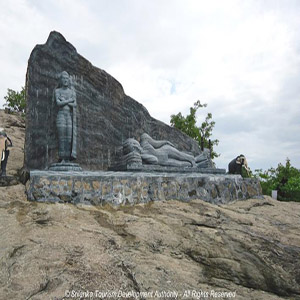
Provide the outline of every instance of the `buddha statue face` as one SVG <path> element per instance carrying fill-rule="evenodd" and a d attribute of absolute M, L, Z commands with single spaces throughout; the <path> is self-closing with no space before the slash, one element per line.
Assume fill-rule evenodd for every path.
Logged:
<path fill-rule="evenodd" d="M 123 147 L 124 154 L 130 153 L 132 152 L 136 152 L 141 153 L 142 149 L 138 141 L 134 140 L 136 139 L 129 138 L 124 142 Z"/>
<path fill-rule="evenodd" d="M 66 87 L 70 86 L 69 85 L 70 80 L 69 75 L 66 71 L 63 71 L 60 76 L 60 80 L 61 86 Z"/>

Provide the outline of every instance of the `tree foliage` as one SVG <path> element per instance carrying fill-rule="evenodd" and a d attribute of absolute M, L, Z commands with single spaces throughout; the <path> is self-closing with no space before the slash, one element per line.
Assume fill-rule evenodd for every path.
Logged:
<path fill-rule="evenodd" d="M 180 130 L 197 141 L 201 148 L 201 136 L 203 139 L 203 143 L 205 148 L 209 148 L 209 141 L 212 135 L 212 132 L 216 122 L 212 120 L 212 114 L 208 113 L 205 119 L 198 128 L 197 123 L 197 119 L 196 114 L 198 109 L 202 108 L 207 107 L 207 104 L 203 104 L 199 101 L 195 102 L 193 107 L 190 107 L 190 112 L 187 116 L 183 116 L 181 112 L 175 115 L 171 115 L 171 119 L 170 120 L 171 126 L 176 128 Z M 219 144 L 219 140 L 215 139 L 216 140 L 211 140 L 212 158 L 218 157 L 220 155 L 215 152 L 213 148 Z"/>
<path fill-rule="evenodd" d="M 287 158 L 285 166 L 279 163 L 277 168 L 271 168 L 266 171 L 259 170 L 255 170 L 255 176 L 259 178 L 262 186 L 263 194 L 270 195 L 272 190 L 278 190 L 278 200 L 286 201 L 290 200 L 291 201 L 300 201 L 300 170 L 296 169 L 295 167 L 291 166 L 290 160 Z"/>
<path fill-rule="evenodd" d="M 24 113 L 25 111 L 26 104 L 25 99 L 25 89 L 23 86 L 20 92 L 12 90 L 13 89 L 8 89 L 7 94 L 4 98 L 6 102 L 4 105 L 4 106 L 9 108 L 13 111 L 16 112 L 20 112 Z"/>

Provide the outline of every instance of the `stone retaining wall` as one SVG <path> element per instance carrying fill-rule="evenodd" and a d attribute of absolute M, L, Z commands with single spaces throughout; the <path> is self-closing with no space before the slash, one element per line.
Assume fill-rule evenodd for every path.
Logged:
<path fill-rule="evenodd" d="M 263 196 L 258 179 L 244 179 L 239 175 L 184 174 L 166 173 L 142 173 L 120 172 L 64 172 L 42 171 L 30 171 L 30 181 L 27 187 L 27 199 L 32 201 L 53 202 L 87 203 L 95 205 L 101 205 L 108 203 L 114 205 L 144 203 L 154 200 L 173 200 L 188 201 L 192 199 L 201 199 L 208 202 L 217 204 L 222 203 L 227 203 L 234 200 L 242 200 L 250 198 Z"/>

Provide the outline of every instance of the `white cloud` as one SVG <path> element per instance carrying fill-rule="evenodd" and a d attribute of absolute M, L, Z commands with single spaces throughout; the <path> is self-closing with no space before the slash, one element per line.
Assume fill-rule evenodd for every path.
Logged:
<path fill-rule="evenodd" d="M 154 117 L 168 123 L 171 115 L 180 111 L 186 114 L 196 100 L 208 103 L 208 108 L 200 114 L 204 117 L 208 111 L 213 112 L 213 118 L 216 122 L 214 137 L 221 141 L 217 150 L 221 155 L 216 164 L 225 168 L 230 160 L 240 153 L 247 155 L 250 166 L 254 168 L 275 166 L 288 156 L 293 164 L 300 168 L 300 159 L 298 152 L 300 145 L 299 133 L 300 59 L 299 17 L 300 7 L 299 1 L 201 1 L 197 0 L 179 1 L 148 1 L 132 0 L 122 1 L 70 0 L 56 1 L 20 0 L 8 1 L 0 0 L 1 9 L 0 14 L 0 60 L 2 71 L 0 86 L 0 102 L 2 103 L 7 88 L 19 89 L 24 84 L 27 60 L 35 44 L 44 43 L 51 30 L 58 30 L 76 47 L 78 51 L 95 65 L 104 69 L 121 82 L 126 93 L 143 104 Z"/>

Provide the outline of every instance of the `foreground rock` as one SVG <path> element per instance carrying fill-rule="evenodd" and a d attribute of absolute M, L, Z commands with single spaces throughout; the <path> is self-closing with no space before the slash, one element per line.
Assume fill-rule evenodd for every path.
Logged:
<path fill-rule="evenodd" d="M 177 298 L 182 300 L 184 291 L 211 292 L 211 290 L 222 292 L 236 292 L 236 299 L 300 299 L 300 237 L 299 228 L 300 222 L 299 203 L 288 203 L 278 202 L 268 197 L 263 200 L 251 200 L 235 202 L 229 205 L 217 206 L 198 200 L 185 203 L 174 201 L 158 202 L 115 210 L 109 207 L 102 208 L 87 206 L 78 207 L 67 204 L 49 204 L 26 202 L 23 185 L 13 187 L 1 188 L 0 205 L 0 294 L 6 299 L 63 299 L 66 290 L 98 292 L 113 291 L 136 292 L 175 291 L 182 295 Z"/>
<path fill-rule="evenodd" d="M 43 170 L 58 161 L 58 142 L 56 128 L 57 109 L 53 97 L 53 92 L 57 85 L 58 76 L 62 71 L 66 71 L 70 74 L 77 97 L 77 161 L 85 170 L 106 170 L 111 163 L 112 158 L 117 148 L 121 146 L 123 141 L 131 137 L 137 138 L 144 132 L 151 134 L 156 139 L 166 139 L 172 142 L 178 149 L 191 152 L 195 155 L 199 154 L 199 148 L 196 141 L 179 131 L 151 117 L 145 107 L 125 94 L 122 85 L 105 71 L 94 66 L 77 52 L 74 46 L 67 42 L 62 34 L 52 31 L 45 45 L 37 45 L 32 51 L 28 64 L 26 90 L 27 99 L 26 116 L 25 168 Z"/>

